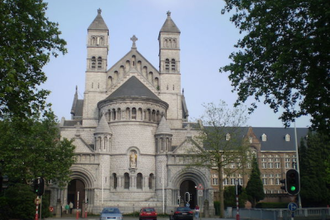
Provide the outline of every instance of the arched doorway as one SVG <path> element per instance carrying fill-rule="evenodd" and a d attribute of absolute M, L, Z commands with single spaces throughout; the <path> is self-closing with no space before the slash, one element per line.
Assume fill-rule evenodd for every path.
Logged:
<path fill-rule="evenodd" d="M 84 183 L 81 180 L 77 179 L 73 179 L 75 180 L 71 180 L 68 185 L 68 189 L 67 200 L 68 202 L 72 202 L 74 205 L 74 209 L 78 208 L 77 207 L 78 191 L 79 193 L 79 209 L 81 209 L 83 201 L 85 197 L 85 187 Z"/>
<path fill-rule="evenodd" d="M 184 203 L 179 205 L 184 205 L 186 206 L 188 198 L 187 197 L 187 192 L 190 194 L 189 207 L 193 209 L 194 209 L 197 203 L 196 186 L 196 185 L 193 181 L 189 180 L 186 180 L 182 182 L 180 186 L 180 191 L 181 203 Z"/>

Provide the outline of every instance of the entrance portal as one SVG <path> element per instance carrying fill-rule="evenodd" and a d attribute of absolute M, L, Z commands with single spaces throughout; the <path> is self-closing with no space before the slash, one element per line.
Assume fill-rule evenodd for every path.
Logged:
<path fill-rule="evenodd" d="M 68 185 L 68 191 L 67 200 L 68 202 L 72 202 L 74 205 L 75 210 L 77 207 L 77 196 L 79 191 L 79 209 L 81 209 L 83 201 L 85 198 L 85 187 L 84 183 L 81 180 L 75 179 L 71 181 L 70 181 Z"/>
<path fill-rule="evenodd" d="M 184 202 L 185 207 L 188 203 L 186 202 L 190 203 L 188 204 L 191 209 L 194 209 L 197 203 L 197 196 L 196 192 L 197 192 L 195 187 L 196 185 L 193 181 L 187 180 L 186 180 L 182 182 L 180 186 L 180 191 L 181 203 Z M 190 198 L 188 198 L 188 195 L 190 195 Z M 186 201 L 188 200 L 190 201 Z"/>

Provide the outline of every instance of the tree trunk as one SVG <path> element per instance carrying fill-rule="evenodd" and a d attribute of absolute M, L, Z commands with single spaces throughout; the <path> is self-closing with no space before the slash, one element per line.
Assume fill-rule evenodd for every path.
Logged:
<path fill-rule="evenodd" d="M 220 207 L 220 218 L 224 218 L 224 198 L 223 183 L 222 166 L 220 165 L 218 165 L 218 171 L 219 183 L 218 187 L 219 185 L 219 191 Z"/>

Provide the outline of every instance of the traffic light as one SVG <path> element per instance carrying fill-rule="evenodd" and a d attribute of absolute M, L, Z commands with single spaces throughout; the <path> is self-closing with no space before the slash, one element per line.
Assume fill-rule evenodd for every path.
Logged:
<path fill-rule="evenodd" d="M 39 176 L 36 180 L 35 178 L 33 184 L 34 188 L 34 192 L 39 196 L 43 195 L 44 191 L 44 179 L 40 177 Z"/>
<path fill-rule="evenodd" d="M 280 180 L 280 183 L 282 183 L 281 189 L 286 192 L 287 191 L 286 188 L 286 181 L 287 180 L 284 179 Z"/>
<path fill-rule="evenodd" d="M 300 185 L 299 174 L 296 169 L 291 169 L 286 172 L 286 189 L 289 195 L 294 195 L 298 194 L 300 190 Z"/>
<path fill-rule="evenodd" d="M 239 183 L 237 186 L 237 195 L 240 195 L 242 192 L 242 187 Z"/>

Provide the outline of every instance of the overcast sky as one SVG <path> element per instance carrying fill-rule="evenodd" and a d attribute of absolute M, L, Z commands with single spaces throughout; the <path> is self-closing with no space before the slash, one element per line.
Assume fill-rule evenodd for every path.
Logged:
<path fill-rule="evenodd" d="M 231 84 L 226 73 L 219 73 L 219 68 L 229 63 L 228 55 L 235 50 L 234 45 L 241 36 L 239 32 L 229 20 L 229 14 L 222 15 L 221 10 L 224 4 L 222 0 L 46 0 L 48 7 L 46 15 L 52 22 L 57 22 L 62 33 L 61 37 L 67 41 L 68 54 L 52 59 L 44 69 L 48 78 L 45 88 L 51 91 L 48 101 L 52 103 L 54 112 L 60 120 L 63 116 L 67 119 L 71 118 L 70 111 L 76 86 L 78 86 L 79 99 L 83 99 L 85 84 L 87 29 L 96 16 L 99 7 L 102 11 L 102 16 L 109 29 L 110 37 L 110 48 L 108 56 L 108 69 L 131 50 L 132 43 L 130 39 L 134 34 L 138 39 L 136 43 L 137 49 L 152 65 L 158 69 L 158 34 L 167 16 L 166 12 L 171 10 L 171 17 L 181 32 L 180 40 L 181 52 L 181 79 L 188 108 L 190 121 L 194 121 L 204 113 L 203 103 L 219 103 L 219 100 L 224 100 L 227 104 L 232 105 L 238 96 L 232 92 Z M 282 122 L 277 118 L 281 115 L 274 113 L 269 107 L 259 103 L 258 109 L 250 116 L 247 125 L 257 127 L 283 127 Z M 308 116 L 297 119 L 296 127 L 306 127 L 310 124 Z"/>

